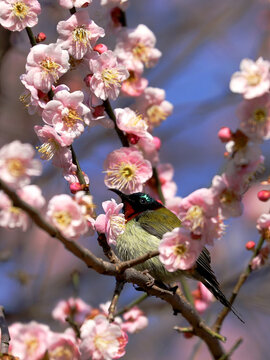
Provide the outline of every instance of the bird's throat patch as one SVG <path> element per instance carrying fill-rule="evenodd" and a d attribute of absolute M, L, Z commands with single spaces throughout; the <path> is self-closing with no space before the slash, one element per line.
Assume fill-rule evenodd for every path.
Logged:
<path fill-rule="evenodd" d="M 135 211 L 133 207 L 128 202 L 124 202 L 124 213 L 126 221 L 127 222 L 131 220 L 138 215 L 139 215 L 139 213 Z"/>

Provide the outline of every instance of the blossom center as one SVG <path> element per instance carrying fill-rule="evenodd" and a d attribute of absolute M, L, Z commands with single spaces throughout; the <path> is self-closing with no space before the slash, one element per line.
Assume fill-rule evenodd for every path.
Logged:
<path fill-rule="evenodd" d="M 187 212 L 186 216 L 185 216 L 184 220 L 187 220 L 191 222 L 191 230 L 194 231 L 199 227 L 201 227 L 203 226 L 204 214 L 203 210 L 200 206 L 196 205 L 192 205 Z"/>
<path fill-rule="evenodd" d="M 85 46 L 89 40 L 90 34 L 90 32 L 84 28 L 84 25 L 82 25 L 77 27 L 72 31 L 73 39 L 76 43 L 77 42 L 83 43 Z"/>
<path fill-rule="evenodd" d="M 265 109 L 261 108 L 259 108 L 255 110 L 253 114 L 253 118 L 256 123 L 264 123 L 266 121 L 267 117 L 267 113 L 266 113 Z"/>
<path fill-rule="evenodd" d="M 37 339 L 36 337 L 32 337 L 30 338 L 25 342 L 27 350 L 27 354 L 31 354 L 35 353 L 36 350 L 39 344 Z"/>
<path fill-rule="evenodd" d="M 122 235 L 125 230 L 125 218 L 117 215 L 112 215 L 110 219 L 110 225 L 113 232 L 117 236 Z"/>
<path fill-rule="evenodd" d="M 12 205 L 9 209 L 9 211 L 15 215 L 19 215 L 20 214 L 22 210 L 20 208 L 13 206 Z"/>
<path fill-rule="evenodd" d="M 261 80 L 261 76 L 257 73 L 249 73 L 246 77 L 248 84 L 248 85 L 253 86 L 255 86 L 259 84 Z"/>
<path fill-rule="evenodd" d="M 8 159 L 7 162 L 7 166 L 8 170 L 12 176 L 17 177 L 19 177 L 25 173 L 25 167 L 23 163 L 20 159 Z"/>
<path fill-rule="evenodd" d="M 144 63 L 145 63 L 146 68 L 148 66 L 149 58 L 149 48 L 142 43 L 138 43 L 133 49 L 132 51 L 134 56 L 140 60 Z"/>
<path fill-rule="evenodd" d="M 29 8 L 24 2 L 18 1 L 13 5 L 13 11 L 14 15 L 20 19 L 21 20 L 25 18 L 28 14 L 29 10 Z"/>
<path fill-rule="evenodd" d="M 112 85 L 116 86 L 120 86 L 121 84 L 119 80 L 119 74 L 117 70 L 115 69 L 104 69 L 101 74 L 103 81 L 105 85 L 105 87 L 111 87 Z"/>
<path fill-rule="evenodd" d="M 37 147 L 38 151 L 41 155 L 41 159 L 45 160 L 49 160 L 52 159 L 56 152 L 59 151 L 60 147 L 59 143 L 53 138 L 51 138 L 49 139 L 39 147 Z"/>
<path fill-rule="evenodd" d="M 73 109 L 69 109 L 67 114 L 63 117 L 63 120 L 66 126 L 70 128 L 74 127 L 74 125 L 76 125 L 78 121 L 83 121 L 81 117 L 78 115 L 77 111 Z"/>
<path fill-rule="evenodd" d="M 236 196 L 234 192 L 227 189 L 228 190 L 224 190 L 221 194 L 220 198 L 220 202 L 224 204 L 227 203 L 225 204 L 230 204 L 237 200 Z"/>
<path fill-rule="evenodd" d="M 65 211 L 57 211 L 59 212 L 55 212 L 53 216 L 58 224 L 62 227 L 64 228 L 68 226 L 71 222 L 72 218 L 69 212 Z"/>
<path fill-rule="evenodd" d="M 59 359 L 72 360 L 73 358 L 73 352 L 67 347 L 62 346 L 58 346 L 57 348 L 52 351 L 49 352 L 49 358 L 54 360 Z"/>
<path fill-rule="evenodd" d="M 137 167 L 135 164 L 125 163 L 126 162 L 122 162 L 119 164 L 115 164 L 113 167 L 106 171 L 108 175 L 108 179 L 111 183 L 113 187 L 116 187 L 120 189 L 127 188 L 129 183 L 131 182 L 133 189 L 135 185 Z"/>
<path fill-rule="evenodd" d="M 111 340 L 106 339 L 105 337 L 99 334 L 97 334 L 94 338 L 94 343 L 96 348 L 102 353 L 103 353 L 107 350 L 109 346 L 113 341 Z"/>
<path fill-rule="evenodd" d="M 167 114 L 162 110 L 160 106 L 156 105 L 152 105 L 154 106 L 149 107 L 146 112 L 149 120 L 149 123 L 155 126 L 158 126 L 161 122 L 167 118 Z"/>
<path fill-rule="evenodd" d="M 55 81 L 59 79 L 58 74 L 57 72 L 60 66 L 60 65 L 55 62 L 49 58 L 47 58 L 40 62 L 40 65 L 46 73 L 50 73 L 53 77 Z"/>
<path fill-rule="evenodd" d="M 175 246 L 174 249 L 174 253 L 176 256 L 180 256 L 181 257 L 185 254 L 187 250 L 187 246 L 184 244 L 179 244 Z"/>

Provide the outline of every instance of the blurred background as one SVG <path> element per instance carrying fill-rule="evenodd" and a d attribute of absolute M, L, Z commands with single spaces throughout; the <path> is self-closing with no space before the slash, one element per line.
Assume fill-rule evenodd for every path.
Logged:
<path fill-rule="evenodd" d="M 214 175 L 221 172 L 224 165 L 224 147 L 216 136 L 221 126 L 228 126 L 235 130 L 238 125 L 236 109 L 241 100 L 241 96 L 229 93 L 229 83 L 232 73 L 238 70 L 241 59 L 247 57 L 255 60 L 260 56 L 270 60 L 270 0 L 229 0 L 225 1 L 205 0 L 131 0 L 126 13 L 129 28 L 145 23 L 157 36 L 157 48 L 161 50 L 163 55 L 157 66 L 145 72 L 150 86 L 165 88 L 167 99 L 174 104 L 174 113 L 153 133 L 162 139 L 161 161 L 171 163 L 175 170 L 174 179 L 178 186 L 178 196 L 184 197 L 196 189 L 209 186 Z M 80 273 L 79 296 L 94 307 L 111 299 L 115 279 L 99 275 L 87 269 L 59 244 L 32 225 L 26 232 L 1 230 L 0 247 L 0 304 L 6 308 L 8 322 L 35 320 L 48 323 L 55 332 L 62 329 L 51 317 L 51 312 L 57 301 L 76 295 L 70 276 L 76 270 Z M 24 89 L 18 77 L 24 72 L 26 58 L 30 47 L 26 32 L 11 33 L 0 27 L 0 146 L 17 139 L 35 145 L 39 144 L 32 126 L 43 123 L 38 115 L 30 116 L 18 98 Z M 244 341 L 232 356 L 232 360 L 245 359 L 257 360 L 269 358 L 270 342 L 269 323 L 270 305 L 269 264 L 262 269 L 251 275 L 239 294 L 235 306 L 245 319 L 246 325 L 229 313 L 221 333 L 228 338 L 225 348 L 229 350 L 238 338 L 243 337 Z M 204 345 L 196 338 L 187 339 L 173 330 L 174 325 L 185 326 L 181 316 L 174 317 L 169 306 L 155 298 L 148 298 L 141 306 L 150 320 L 149 327 L 137 334 L 130 336 L 125 359 L 134 360 L 140 357 L 149 360 L 181 360 L 211 359 Z M 212 256 L 212 265 L 224 291 L 228 297 L 240 273 L 248 263 L 251 254 L 245 248 L 245 243 L 250 240 L 258 241 L 259 236 L 255 228 L 257 217 L 263 212 L 269 212 L 269 204 L 258 202 L 256 194 L 261 187 L 258 182 L 269 175 L 270 148 L 267 143 L 262 145 L 263 153 L 266 157 L 266 170 L 262 177 L 244 196 L 245 211 L 242 217 L 228 221 L 225 236 L 210 249 Z M 84 171 L 88 174 L 98 213 L 102 212 L 101 202 L 112 198 L 103 181 L 103 162 L 109 152 L 121 146 L 115 132 L 99 127 L 95 127 L 86 132 L 73 144 Z M 42 12 L 38 25 L 33 29 L 35 33 L 46 32 L 47 38 L 46 43 L 55 42 L 57 37 L 56 24 L 69 16 L 68 11 L 60 8 L 56 0 L 41 0 Z M 69 193 L 69 188 L 59 171 L 43 161 L 43 176 L 36 180 L 48 201 L 54 194 Z M 72 91 L 83 88 L 82 75 L 76 71 L 60 80 L 69 85 Z M 90 16 L 101 26 L 107 26 L 97 0 L 93 0 L 89 8 Z M 121 297 L 119 307 L 127 304 L 140 295 L 131 285 L 126 285 Z M 103 256 L 95 237 L 79 240 L 99 256 Z M 211 325 L 222 306 L 216 302 L 203 316 Z M 113 107 L 122 107 L 130 105 L 133 99 L 122 98 L 113 103 Z M 114 48 L 114 33 L 107 27 L 107 44 Z"/>

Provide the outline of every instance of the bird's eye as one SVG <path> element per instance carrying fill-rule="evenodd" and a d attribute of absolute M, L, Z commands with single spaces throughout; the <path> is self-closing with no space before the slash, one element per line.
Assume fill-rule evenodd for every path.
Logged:
<path fill-rule="evenodd" d="M 141 204 L 146 204 L 147 202 L 148 201 L 144 198 L 141 198 L 140 201 Z"/>

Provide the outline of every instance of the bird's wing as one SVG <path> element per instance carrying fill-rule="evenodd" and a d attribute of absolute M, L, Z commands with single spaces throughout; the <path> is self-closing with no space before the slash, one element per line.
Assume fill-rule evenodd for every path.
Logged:
<path fill-rule="evenodd" d="M 211 263 L 211 257 L 209 251 L 204 247 L 197 260 L 196 261 L 196 271 L 213 286 L 217 288 L 219 288 L 219 284 L 213 271 L 210 265 Z"/>
<path fill-rule="evenodd" d="M 136 217 L 136 221 L 138 221 L 141 227 L 149 233 L 161 239 L 166 232 L 170 232 L 175 228 L 181 226 L 181 222 L 179 218 L 169 210 L 163 207 L 156 210 L 149 210 L 145 211 Z"/>

